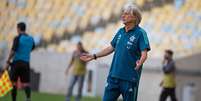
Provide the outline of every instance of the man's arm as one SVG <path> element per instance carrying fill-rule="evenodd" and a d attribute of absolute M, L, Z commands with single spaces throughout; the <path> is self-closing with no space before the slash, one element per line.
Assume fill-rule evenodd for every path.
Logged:
<path fill-rule="evenodd" d="M 163 65 L 163 69 L 164 73 L 170 73 L 174 71 L 175 69 L 175 64 L 172 60 L 171 62 L 166 64 L 167 65 Z"/>
<path fill-rule="evenodd" d="M 159 85 L 161 88 L 163 85 L 164 81 L 162 80 Z"/>
<path fill-rule="evenodd" d="M 36 46 L 34 41 L 33 41 L 32 52 L 34 50 Z"/>
<path fill-rule="evenodd" d="M 6 64 L 3 69 L 6 70 L 8 69 L 10 64 L 15 52 L 12 50 L 11 50 L 9 54 L 7 61 L 6 59 Z"/>
<path fill-rule="evenodd" d="M 114 51 L 114 49 L 111 45 L 107 47 L 98 53 L 96 55 L 97 58 L 106 56 L 110 54 Z"/>
<path fill-rule="evenodd" d="M 97 58 L 106 56 L 110 54 L 114 51 L 114 47 L 113 49 L 112 45 L 111 45 L 107 47 L 101 51 L 96 54 L 84 54 L 79 58 L 82 60 L 86 62 L 90 61 L 94 59 L 98 59 Z"/>
<path fill-rule="evenodd" d="M 13 57 L 15 53 L 15 50 L 16 52 L 19 44 L 19 36 L 18 36 L 16 37 L 15 37 L 13 42 L 12 47 L 9 53 L 8 59 L 6 61 L 6 67 L 5 65 L 4 69 L 8 69 L 9 65 L 10 64 Z"/>
<path fill-rule="evenodd" d="M 140 61 L 139 59 L 136 63 L 136 68 L 135 68 L 137 71 L 146 60 L 148 56 L 147 55 L 148 52 L 146 48 L 145 50 L 141 52 L 141 54 Z"/>
<path fill-rule="evenodd" d="M 73 55 L 67 68 L 66 69 L 65 74 L 67 75 L 69 71 L 72 66 L 74 59 L 74 54 L 76 53 L 73 53 Z"/>
<path fill-rule="evenodd" d="M 138 70 L 143 64 L 146 60 L 147 58 L 148 51 L 150 51 L 150 47 L 149 42 L 147 35 L 145 31 L 142 31 L 140 36 L 139 39 L 139 45 L 138 43 L 139 47 L 140 50 L 141 54 L 141 55 L 140 59 L 136 62 L 136 68 L 134 69 Z"/>
<path fill-rule="evenodd" d="M 11 50 L 9 54 L 8 58 L 6 62 L 9 63 L 11 63 L 11 61 L 13 57 L 15 52 L 12 50 Z"/>

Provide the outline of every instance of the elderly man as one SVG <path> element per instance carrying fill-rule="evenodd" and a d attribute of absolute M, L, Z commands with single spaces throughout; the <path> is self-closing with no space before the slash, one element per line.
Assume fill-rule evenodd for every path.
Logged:
<path fill-rule="evenodd" d="M 142 29 L 139 25 L 142 19 L 140 11 L 135 5 L 131 4 L 126 4 L 123 9 L 123 11 L 121 17 L 122 21 L 125 26 L 122 28 L 120 28 L 111 42 L 109 46 L 98 53 L 94 54 L 83 54 L 80 58 L 85 61 L 90 61 L 94 59 L 108 55 L 114 52 L 113 60 L 107 80 L 107 84 L 106 85 L 104 94 L 103 101 L 116 101 L 120 95 L 122 95 L 124 101 L 137 101 L 137 98 L 138 86 L 141 74 L 142 66 L 145 61 L 147 58 L 147 53 L 150 49 L 149 43 L 146 32 Z"/>

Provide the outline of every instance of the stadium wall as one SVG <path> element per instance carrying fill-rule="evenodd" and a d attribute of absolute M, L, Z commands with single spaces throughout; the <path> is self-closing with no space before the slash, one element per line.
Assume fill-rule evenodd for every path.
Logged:
<path fill-rule="evenodd" d="M 31 66 L 35 71 L 41 73 L 39 91 L 42 92 L 66 94 L 67 88 L 69 81 L 70 75 L 66 76 L 65 76 L 64 72 L 68 64 L 71 57 L 71 53 L 61 54 L 63 53 L 47 52 L 40 52 L 36 51 L 32 53 Z M 159 97 L 161 90 L 159 86 L 159 84 L 162 79 L 161 63 L 161 59 L 150 59 L 145 63 L 143 72 L 141 78 L 139 90 L 139 101 L 157 101 Z M 85 96 L 103 96 L 106 79 L 109 71 L 110 65 L 112 59 L 112 55 L 109 56 L 104 58 L 103 58 L 90 62 L 87 66 L 88 72 L 85 78 L 84 88 L 83 92 Z M 201 76 L 199 72 L 194 72 L 195 69 L 191 69 L 187 71 L 181 67 L 183 63 L 190 64 L 191 62 L 191 58 L 193 57 L 187 57 L 189 58 L 183 60 L 181 59 L 176 60 L 176 64 L 178 68 L 177 77 L 177 94 L 179 101 L 183 101 L 184 95 L 186 94 L 196 99 L 200 99 L 200 96 L 197 94 L 200 94 L 201 89 L 199 85 L 201 84 Z M 89 78 L 89 71 L 92 71 L 92 82 L 91 91 L 88 91 L 89 86 L 87 82 L 88 82 Z M 191 86 L 192 90 L 195 88 L 198 90 L 192 92 L 196 92 L 195 96 L 189 93 L 193 91 L 185 90 L 187 89 L 185 88 L 190 86 L 188 85 L 193 83 L 193 87 Z M 195 64 L 197 65 L 192 65 L 200 70 L 199 64 Z M 75 86 L 74 93 L 77 89 Z M 197 100 L 190 100 L 193 101 L 199 101 Z M 183 61 L 189 61 L 187 62 L 181 62 Z M 198 61 L 196 63 L 200 61 L 198 59 Z"/>

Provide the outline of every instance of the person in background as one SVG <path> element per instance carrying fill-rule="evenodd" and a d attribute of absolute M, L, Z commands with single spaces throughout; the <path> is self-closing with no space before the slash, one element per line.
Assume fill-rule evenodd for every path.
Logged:
<path fill-rule="evenodd" d="M 164 74 L 163 80 L 161 81 L 160 86 L 162 86 L 162 90 L 159 101 L 166 101 L 166 100 L 170 95 L 171 101 L 177 101 L 176 96 L 176 91 L 175 93 L 176 88 L 175 73 L 176 69 L 174 60 L 173 59 L 173 51 L 168 49 L 169 50 L 165 50 L 165 53 L 164 58 L 162 63 L 163 67 L 162 67 Z"/>
<path fill-rule="evenodd" d="M 80 58 L 81 54 L 86 53 L 88 52 L 83 48 L 83 46 L 81 42 L 79 42 L 78 41 L 77 46 L 76 50 L 73 53 L 70 63 L 67 68 L 65 72 L 66 76 L 68 74 L 71 68 L 72 68 L 72 75 L 70 80 L 70 84 L 69 84 L 67 92 L 66 101 L 70 101 L 70 97 L 71 98 L 74 86 L 76 83 L 77 81 L 78 83 L 78 90 L 77 94 L 78 94 L 76 97 L 76 101 L 80 101 L 81 100 L 83 87 L 85 75 L 86 73 L 86 62 L 82 61 Z"/>
<path fill-rule="evenodd" d="M 30 59 L 32 50 L 35 48 L 35 45 L 33 37 L 27 34 L 26 31 L 26 24 L 23 22 L 21 22 L 17 24 L 17 31 L 18 35 L 14 38 L 12 47 L 7 60 L 6 65 L 4 68 L 5 70 L 8 69 L 9 65 L 11 65 L 10 76 L 11 80 L 13 84 L 12 95 L 12 101 L 16 101 L 17 91 L 17 87 L 16 87 L 18 79 L 19 78 L 20 78 L 22 85 L 23 89 L 24 88 L 26 96 L 26 101 L 31 101 L 31 96 L 30 79 Z"/>

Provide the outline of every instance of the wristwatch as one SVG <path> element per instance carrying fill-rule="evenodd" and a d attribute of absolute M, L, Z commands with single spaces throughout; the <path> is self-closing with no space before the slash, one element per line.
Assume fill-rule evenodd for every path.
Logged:
<path fill-rule="evenodd" d="M 96 54 L 93 54 L 94 59 L 96 60 L 97 58 Z"/>

